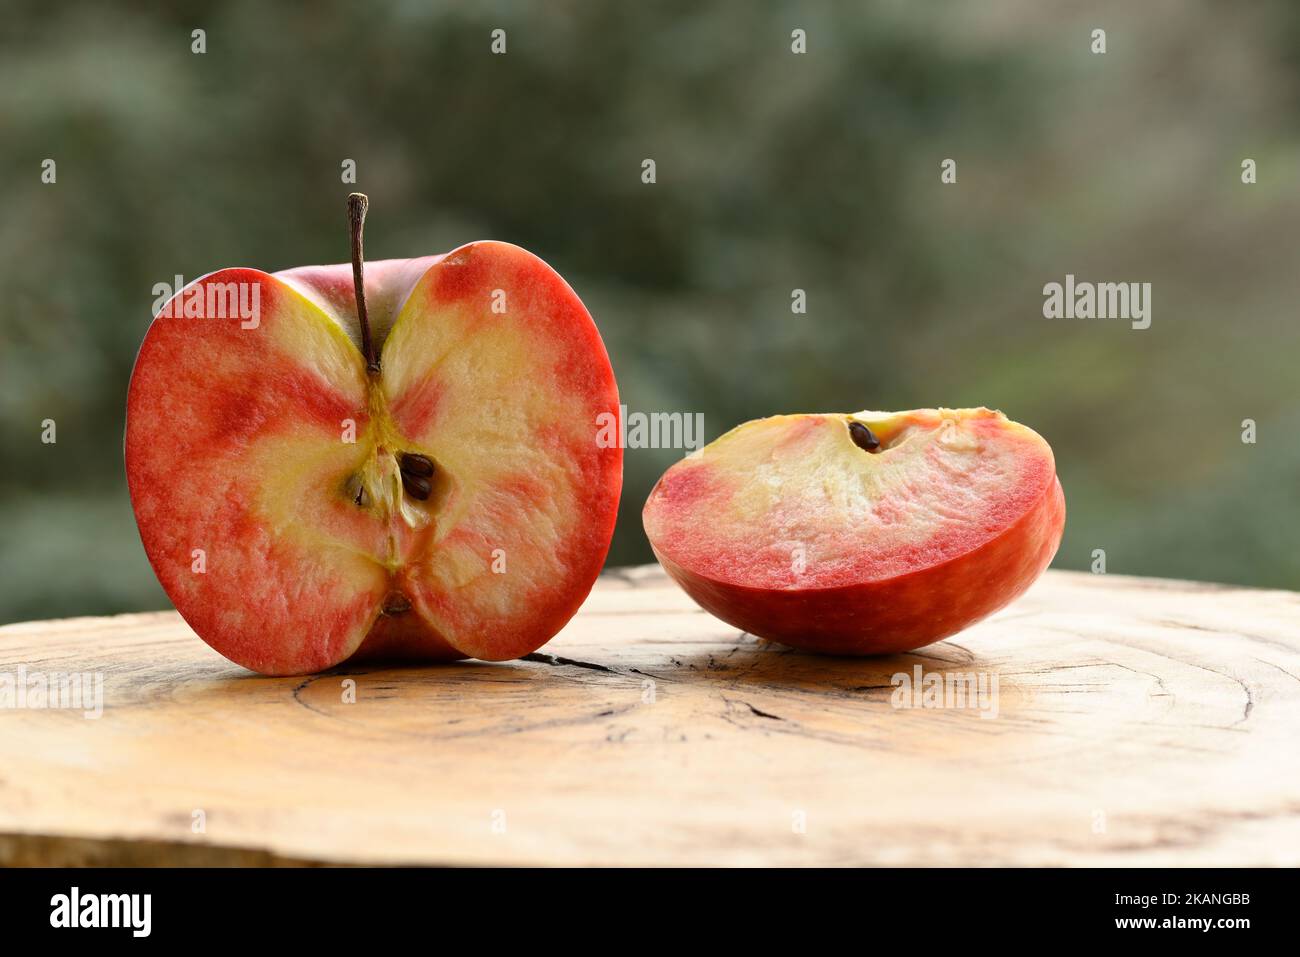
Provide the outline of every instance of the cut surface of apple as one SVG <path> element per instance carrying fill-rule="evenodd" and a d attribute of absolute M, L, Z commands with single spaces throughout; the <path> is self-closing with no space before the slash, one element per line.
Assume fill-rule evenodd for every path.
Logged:
<path fill-rule="evenodd" d="M 355 656 L 510 659 L 532 652 L 559 631 L 589 593 L 609 548 L 621 485 L 622 450 L 597 444 L 598 416 L 618 413 L 617 387 L 603 343 L 590 316 L 572 289 L 542 260 L 511 244 L 478 241 L 443 256 L 366 263 L 364 286 L 377 369 L 364 356 L 352 265 L 305 267 L 274 274 L 234 268 L 205 276 L 172 300 L 174 313 L 197 294 L 210 305 L 234 290 L 256 290 L 257 320 L 160 314 L 147 333 L 133 372 L 128 399 L 125 457 L 131 496 L 145 550 L 169 598 L 198 635 L 231 660 L 265 674 L 297 674 L 325 669 Z"/>
<path fill-rule="evenodd" d="M 1064 529 L 1065 505 L 1051 449 L 1038 434 L 996 412 L 981 408 L 777 416 L 745 423 L 668 469 L 651 492 L 642 519 L 655 554 L 668 573 L 706 610 L 753 635 L 809 650 L 838 654 L 877 654 L 911 650 L 955 633 L 1007 604 L 1030 586 L 1052 560 Z"/>

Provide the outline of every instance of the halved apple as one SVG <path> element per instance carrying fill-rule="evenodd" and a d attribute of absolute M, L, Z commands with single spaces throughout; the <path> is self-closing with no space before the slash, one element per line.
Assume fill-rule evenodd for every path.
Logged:
<path fill-rule="evenodd" d="M 354 264 L 293 269 L 272 275 L 252 269 L 228 269 L 206 276 L 172 302 L 237 288 L 256 290 L 257 320 L 163 314 L 152 323 L 137 359 L 129 390 L 125 455 L 131 497 L 145 550 L 167 594 L 197 634 L 226 657 L 255 671 L 272 674 L 312 673 L 356 656 L 510 659 L 542 646 L 576 612 L 599 573 L 610 543 L 621 485 L 622 450 L 597 443 L 598 416 L 619 411 L 617 387 L 604 346 L 590 316 L 572 289 L 538 257 L 504 242 L 476 242 L 442 256 L 368 263 L 361 281 L 360 224 L 354 221 Z"/>
<path fill-rule="evenodd" d="M 994 411 L 982 408 L 775 416 L 743 424 L 670 468 L 653 488 L 642 514 L 647 535 L 663 568 L 707 611 L 750 634 L 807 650 L 852 656 L 911 650 L 953 634 L 1011 602 L 1041 574 L 1057 550 L 1065 521 L 1064 500 L 1050 447 L 1038 434 Z"/>

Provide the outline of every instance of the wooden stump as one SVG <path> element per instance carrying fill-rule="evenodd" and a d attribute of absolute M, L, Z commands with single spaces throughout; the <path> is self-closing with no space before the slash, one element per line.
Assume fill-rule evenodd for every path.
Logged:
<path fill-rule="evenodd" d="M 1300 594 L 1051 571 L 1019 603 L 952 640 L 889 659 L 809 657 L 741 634 L 699 610 L 653 566 L 607 573 L 568 629 L 526 661 L 395 668 L 359 666 L 307 678 L 261 678 L 212 653 L 173 612 L 17 624 L 0 629 L 0 673 L 100 672 L 104 677 L 103 717 L 56 709 L 0 709 L 0 863 L 771 864 L 1243 865 L 1300 863 Z M 962 707 L 899 707 L 895 675 L 914 673 L 981 676 L 997 694 Z"/>

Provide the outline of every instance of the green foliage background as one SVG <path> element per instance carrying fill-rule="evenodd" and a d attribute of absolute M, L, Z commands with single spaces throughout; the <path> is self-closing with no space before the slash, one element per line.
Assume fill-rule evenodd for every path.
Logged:
<path fill-rule="evenodd" d="M 544 257 L 574 285 L 597 319 L 631 410 L 704 412 L 709 439 L 748 418 L 779 412 L 991 405 L 1036 428 L 1054 445 L 1070 515 L 1057 567 L 1087 568 L 1093 548 L 1106 548 L 1109 571 L 1300 587 L 1300 404 L 1297 399 L 1300 172 L 1300 7 L 1289 2 L 981 3 L 356 3 L 269 4 L 8 3 L 0 48 L 0 621 L 165 606 L 135 532 L 120 463 L 125 389 L 157 283 L 234 264 L 279 269 L 347 258 L 340 162 L 352 157 L 373 204 L 366 248 L 371 259 L 431 254 L 480 237 L 515 241 Z M 1153 282 L 1153 326 L 1043 320 L 1041 286 L 1070 272 L 1082 279 Z M 649 561 L 638 512 L 651 484 L 677 453 L 630 449 L 613 563 Z M 808 290 L 809 315 L 791 316 L 790 289 Z M 1258 160 L 1259 184 L 1240 184 L 1241 158 Z M 508 30 L 508 55 L 489 54 L 492 28 Z M 1091 28 L 1107 29 L 1108 53 L 1089 53 Z M 958 159 L 958 184 L 939 183 L 943 158 Z M 790 53 L 790 30 L 808 30 L 808 54 Z M 58 421 L 57 445 L 40 443 L 42 419 Z M 658 161 L 658 184 L 640 183 L 644 157 Z M 207 54 L 190 53 L 191 29 L 207 30 Z M 44 158 L 57 159 L 57 185 L 40 184 Z M 1242 419 L 1258 421 L 1258 444 L 1242 445 Z"/>

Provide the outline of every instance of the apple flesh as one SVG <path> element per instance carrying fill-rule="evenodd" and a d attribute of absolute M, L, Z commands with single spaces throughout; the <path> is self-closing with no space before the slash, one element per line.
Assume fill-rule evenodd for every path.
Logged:
<path fill-rule="evenodd" d="M 642 513 L 645 529 L 659 562 L 698 604 L 724 621 L 753 635 L 810 651 L 846 655 L 885 654 L 913 649 L 952 635 L 1002 607 L 1024 592 L 1050 563 L 1062 536 L 1066 508 L 1050 447 L 1038 434 L 996 412 L 981 408 L 777 416 L 745 423 L 670 468 L 653 489 Z"/>
<path fill-rule="evenodd" d="M 576 611 L 596 580 L 610 544 L 621 485 L 622 451 L 597 444 L 597 416 L 617 413 L 619 400 L 607 353 L 593 321 L 573 290 L 541 259 L 509 243 L 475 242 L 442 256 L 366 263 L 364 285 L 375 362 L 365 355 L 352 264 L 299 268 L 273 274 L 250 269 L 225 269 L 196 281 L 200 290 L 256 289 L 258 320 L 159 315 L 146 335 L 133 372 L 128 399 L 125 457 L 131 497 L 145 551 L 171 601 L 198 635 L 227 658 L 259 673 L 312 673 L 358 657 L 503 660 L 526 655 L 550 639 Z M 178 311 L 193 287 L 174 299 Z"/>

